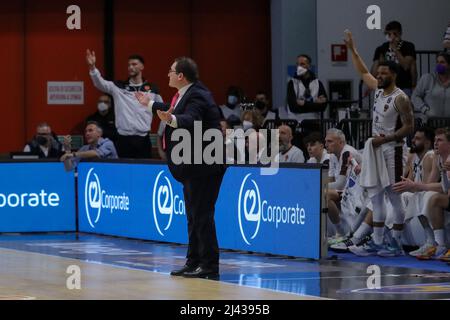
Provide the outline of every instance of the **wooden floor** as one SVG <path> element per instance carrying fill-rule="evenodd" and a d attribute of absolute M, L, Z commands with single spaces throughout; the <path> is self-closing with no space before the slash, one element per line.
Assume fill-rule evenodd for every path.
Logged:
<path fill-rule="evenodd" d="M 82 300 L 95 299 L 104 300 L 108 299 L 165 300 L 297 300 L 321 299 L 320 298 L 281 293 L 263 289 L 256 289 L 220 282 L 198 279 L 186 279 L 145 271 L 117 267 L 36 253 L 18 251 L 0 248 L 0 300 L 36 299 L 41 300 Z M 69 276 L 66 269 L 72 265 L 80 266 L 81 272 L 81 290 L 68 290 L 66 283 Z"/>

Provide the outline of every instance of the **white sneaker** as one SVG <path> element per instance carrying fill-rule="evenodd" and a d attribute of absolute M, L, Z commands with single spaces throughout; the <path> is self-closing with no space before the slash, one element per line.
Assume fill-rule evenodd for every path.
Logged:
<path fill-rule="evenodd" d="M 348 239 L 348 237 L 339 235 L 335 235 L 335 236 L 328 238 L 328 246 L 332 246 L 337 244 L 343 242 Z"/>
<path fill-rule="evenodd" d="M 423 245 L 418 249 L 414 251 L 409 252 L 409 255 L 415 257 L 419 256 L 423 256 L 433 248 L 435 247 L 435 244 L 432 244 L 426 243 Z"/>
<path fill-rule="evenodd" d="M 374 240 L 371 240 L 365 244 L 361 246 L 352 246 L 348 248 L 350 252 L 351 252 L 356 255 L 362 257 L 375 256 L 380 250 L 384 248 L 383 246 L 377 245 L 372 241 Z"/>

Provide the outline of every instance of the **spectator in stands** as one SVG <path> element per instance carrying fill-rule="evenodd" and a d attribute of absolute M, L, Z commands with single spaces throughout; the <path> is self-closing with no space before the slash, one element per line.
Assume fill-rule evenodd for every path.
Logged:
<path fill-rule="evenodd" d="M 52 158 L 59 159 L 64 152 L 62 144 L 57 140 L 52 133 L 51 127 L 46 123 L 40 123 L 36 129 L 36 133 L 32 140 L 25 145 L 23 151 L 38 155 L 40 159 L 45 158 Z"/>
<path fill-rule="evenodd" d="M 225 160 L 227 164 L 245 164 L 245 139 L 246 138 L 242 137 L 241 150 L 237 147 L 239 136 L 235 134 L 234 135 L 235 131 L 226 131 L 229 130 L 234 130 L 242 127 L 240 119 L 236 115 L 231 115 L 226 121 L 223 117 L 221 121 L 220 121 L 222 133 L 225 140 Z"/>
<path fill-rule="evenodd" d="M 304 139 L 304 144 L 306 145 L 309 157 L 307 163 L 312 164 L 318 164 L 316 163 L 325 164 L 329 164 L 330 156 L 325 148 L 325 143 L 323 138 L 320 132 L 313 132 Z"/>
<path fill-rule="evenodd" d="M 293 137 L 292 130 L 289 126 L 283 125 L 278 128 L 279 132 L 279 148 L 280 152 L 279 163 L 305 163 L 304 153 L 297 147 L 292 144 Z"/>
<path fill-rule="evenodd" d="M 437 55 L 437 63 L 435 72 L 423 75 L 420 79 L 412 97 L 412 102 L 416 111 L 421 112 L 426 117 L 450 117 L 450 54 L 442 52 Z"/>
<path fill-rule="evenodd" d="M 239 87 L 235 86 L 230 86 L 227 91 L 227 101 L 225 105 L 221 105 L 220 107 L 224 116 L 225 119 L 228 119 L 230 115 L 235 115 L 240 118 L 241 118 L 242 112 L 241 103 L 243 102 L 244 98 L 244 94 L 243 90 Z"/>
<path fill-rule="evenodd" d="M 306 119 L 320 119 L 320 112 L 324 110 L 327 102 L 327 95 L 324 87 L 321 81 L 316 76 L 311 69 L 312 60 L 307 54 L 302 54 L 297 57 L 297 71 L 295 76 L 289 81 L 288 86 L 287 93 L 288 109 L 300 123 L 302 121 Z"/>
<path fill-rule="evenodd" d="M 112 104 L 111 97 L 105 94 L 100 96 L 98 100 L 97 107 L 97 111 L 93 114 L 87 117 L 86 122 L 96 121 L 100 125 L 103 130 L 103 137 L 109 139 L 114 142 L 117 140 L 117 130 L 115 126 L 115 118 L 114 111 L 112 108 Z"/>
<path fill-rule="evenodd" d="M 270 102 L 266 93 L 262 91 L 261 91 L 256 94 L 255 101 L 255 106 L 256 110 L 258 110 L 263 118 L 263 123 L 264 123 L 268 120 L 276 120 L 277 118 L 277 113 L 272 111 L 271 112 Z"/>
<path fill-rule="evenodd" d="M 330 246 L 336 242 L 341 242 L 345 240 L 345 236 L 350 230 L 349 226 L 341 221 L 339 208 L 341 199 L 340 195 L 345 189 L 352 167 L 352 159 L 357 162 L 355 167 L 361 164 L 362 157 L 356 149 L 346 143 L 346 138 L 343 132 L 338 129 L 330 129 L 327 133 L 325 141 L 325 145 L 327 150 L 330 155 L 329 182 L 327 195 L 328 207 L 328 215 L 337 232 L 329 241 Z"/>
<path fill-rule="evenodd" d="M 262 127 L 263 123 L 263 119 L 259 111 L 253 109 L 251 110 L 247 110 L 243 112 L 241 118 L 244 131 L 246 131 L 250 129 L 253 129 L 257 131 Z"/>
<path fill-rule="evenodd" d="M 373 59 L 373 64 L 371 73 L 376 77 L 379 63 L 388 61 L 392 61 L 400 65 L 400 69 L 397 78 L 397 86 L 405 92 L 410 98 L 413 90 L 416 86 L 417 78 L 416 53 L 414 44 L 410 42 L 402 40 L 402 25 L 397 21 L 390 21 L 385 28 L 385 33 L 387 42 L 383 43 L 381 46 L 377 47 Z"/>
<path fill-rule="evenodd" d="M 445 51 L 450 54 L 450 22 L 449 24 L 444 35 L 443 46 Z"/>
<path fill-rule="evenodd" d="M 102 129 L 97 122 L 88 122 L 85 131 L 85 139 L 87 143 L 76 152 L 70 152 L 71 136 L 66 136 L 64 140 L 65 149 L 67 150 L 60 160 L 64 163 L 66 170 L 69 171 L 76 167 L 81 159 L 117 159 L 118 157 L 116 149 L 113 142 L 107 138 L 102 138 Z"/>

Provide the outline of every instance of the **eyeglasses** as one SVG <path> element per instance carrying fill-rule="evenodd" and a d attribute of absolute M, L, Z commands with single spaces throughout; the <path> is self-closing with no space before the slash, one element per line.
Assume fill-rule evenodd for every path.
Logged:
<path fill-rule="evenodd" d="M 170 74 L 171 73 L 177 73 L 177 71 L 175 70 L 170 69 L 168 73 Z"/>

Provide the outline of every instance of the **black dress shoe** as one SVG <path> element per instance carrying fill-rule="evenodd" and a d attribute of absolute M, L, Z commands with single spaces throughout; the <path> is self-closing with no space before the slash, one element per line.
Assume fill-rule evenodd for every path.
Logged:
<path fill-rule="evenodd" d="M 187 271 L 182 274 L 183 277 L 190 278 L 201 278 L 218 280 L 219 278 L 219 272 L 216 270 L 206 268 L 202 267 L 197 267 L 195 270 L 191 271 Z"/>
<path fill-rule="evenodd" d="M 169 274 L 172 276 L 183 276 L 185 272 L 191 272 L 193 271 L 198 267 L 194 266 L 190 266 L 186 265 L 181 268 L 182 269 L 174 270 Z"/>

